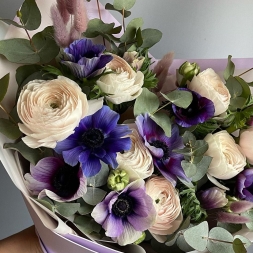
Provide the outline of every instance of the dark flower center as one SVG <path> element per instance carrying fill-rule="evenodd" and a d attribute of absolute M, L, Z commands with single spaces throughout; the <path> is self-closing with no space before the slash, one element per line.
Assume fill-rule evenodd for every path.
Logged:
<path fill-rule="evenodd" d="M 64 198 L 68 198 L 74 195 L 77 191 L 79 187 L 80 183 L 79 176 L 78 177 L 79 165 L 72 167 L 69 165 L 65 164 L 64 166 L 58 169 L 53 178 L 53 182 L 52 183 L 55 190 L 55 193 L 59 196 Z"/>
<path fill-rule="evenodd" d="M 200 108 L 199 102 L 197 97 L 194 96 L 194 93 L 193 95 L 193 99 L 192 103 L 188 106 L 189 107 L 185 109 L 181 108 L 179 109 L 180 113 L 181 114 L 187 117 L 191 117 L 190 118 L 195 116 L 199 114 L 199 113 L 202 108 Z"/>
<path fill-rule="evenodd" d="M 102 146 L 104 142 L 104 135 L 100 129 L 94 128 L 92 128 L 88 130 L 82 135 L 82 143 L 89 148 L 97 148 Z"/>
<path fill-rule="evenodd" d="M 119 196 L 119 197 L 115 203 L 113 204 L 112 208 L 112 212 L 117 216 L 123 218 L 130 214 L 132 212 L 133 208 L 133 203 L 131 198 L 125 195 L 126 196 L 122 195 L 124 196 Z"/>
<path fill-rule="evenodd" d="M 153 146 L 157 148 L 161 148 L 163 150 L 163 154 L 164 153 L 162 158 L 161 159 L 161 160 L 165 160 L 169 158 L 170 156 L 170 151 L 166 143 L 163 142 L 159 140 L 156 140 L 149 144 L 152 146 Z"/>

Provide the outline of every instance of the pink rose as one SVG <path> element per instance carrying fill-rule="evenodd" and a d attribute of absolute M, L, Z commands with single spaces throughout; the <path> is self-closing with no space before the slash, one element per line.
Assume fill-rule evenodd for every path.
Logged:
<path fill-rule="evenodd" d="M 162 176 L 155 176 L 147 181 L 146 186 L 146 193 L 153 199 L 153 203 L 155 207 L 157 213 L 155 222 L 152 227 L 148 228 L 150 232 L 155 235 L 166 235 L 171 234 L 177 230 L 183 219 L 181 212 L 181 208 L 179 196 L 177 191 L 171 183 Z M 161 237 L 157 236 L 161 239 L 158 241 L 162 242 Z"/>
<path fill-rule="evenodd" d="M 242 130 L 240 132 L 239 147 L 240 145 L 242 153 L 246 156 L 247 160 L 250 164 L 253 164 L 253 148 L 252 144 L 253 138 L 253 127 L 249 127 L 248 129 Z"/>

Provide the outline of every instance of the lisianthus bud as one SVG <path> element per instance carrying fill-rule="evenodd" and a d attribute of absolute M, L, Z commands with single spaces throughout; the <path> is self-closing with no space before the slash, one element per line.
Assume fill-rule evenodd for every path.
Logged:
<path fill-rule="evenodd" d="M 199 73 L 200 72 L 200 68 L 197 63 L 191 63 L 187 61 L 180 66 L 178 72 L 181 76 L 181 79 L 180 76 L 178 81 L 180 85 L 181 86 L 185 85 L 187 80 L 191 81 L 193 77 Z"/>
<path fill-rule="evenodd" d="M 201 191 L 198 196 L 201 206 L 202 207 L 207 210 L 218 208 L 220 208 L 224 206 L 228 203 L 228 199 L 226 197 L 225 191 L 217 187 L 213 187 L 203 191 Z"/>
<path fill-rule="evenodd" d="M 116 191 L 120 191 L 124 189 L 127 185 L 129 182 L 129 177 L 126 171 L 121 169 L 116 169 L 111 171 L 107 181 L 107 184 L 110 189 Z"/>

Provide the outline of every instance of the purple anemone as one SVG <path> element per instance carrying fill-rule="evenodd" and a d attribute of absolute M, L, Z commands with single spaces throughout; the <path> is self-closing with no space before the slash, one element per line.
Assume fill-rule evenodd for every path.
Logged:
<path fill-rule="evenodd" d="M 248 168 L 250 169 L 246 169 L 243 171 L 237 176 L 236 187 L 237 194 L 240 199 L 247 200 L 253 202 L 253 168 Z"/>
<path fill-rule="evenodd" d="M 30 166 L 30 173 L 25 174 L 24 178 L 28 189 L 30 190 L 33 195 L 38 195 L 38 198 L 42 198 L 46 196 L 56 201 L 61 202 L 72 201 L 81 197 L 86 193 L 87 189 L 87 184 L 85 176 L 83 174 L 79 164 L 73 167 L 65 163 L 62 159 L 55 157 L 47 157 L 40 160 L 35 166 L 33 165 Z"/>
<path fill-rule="evenodd" d="M 85 77 L 91 77 L 97 75 L 106 65 L 109 62 L 114 58 L 110 55 L 103 54 L 106 46 L 94 44 L 91 40 L 84 38 L 83 39 L 77 40 L 70 44 L 69 47 L 64 49 L 64 54 L 62 62 L 65 65 L 69 67 L 73 74 L 75 76 L 81 79 Z"/>
<path fill-rule="evenodd" d="M 158 125 L 146 114 L 144 115 L 139 115 L 136 119 L 136 123 L 138 130 L 140 134 L 144 140 L 146 146 L 149 150 L 152 155 L 154 164 L 158 168 L 165 178 L 169 180 L 174 185 L 176 185 L 177 177 L 181 178 L 185 180 L 189 181 L 185 174 L 181 165 L 181 161 L 183 160 L 183 155 L 173 152 L 174 149 L 180 149 L 184 147 L 182 138 L 179 134 L 178 126 L 172 125 L 171 137 L 167 137 L 164 132 L 162 128 Z"/>
<path fill-rule="evenodd" d="M 132 243 L 139 239 L 144 231 L 151 227 L 155 220 L 156 216 L 156 212 L 154 207 L 152 198 L 146 194 L 145 189 L 145 183 L 143 179 L 139 179 L 129 184 L 121 193 L 114 191 L 110 192 L 102 202 L 95 206 L 91 215 L 95 220 L 98 223 L 102 225 L 106 232 L 106 235 L 110 237 L 120 245 L 124 245 Z"/>
<path fill-rule="evenodd" d="M 100 160 L 109 165 L 115 169 L 118 165 L 116 160 L 117 152 L 125 151 L 131 149 L 131 139 L 128 137 L 123 137 L 132 132 L 127 125 L 117 125 L 119 118 L 119 114 L 113 111 L 108 106 L 104 106 L 94 114 L 90 116 L 87 116 L 80 121 L 79 126 L 74 129 L 74 133 L 64 140 L 57 143 L 55 151 L 63 156 L 65 162 L 74 167 L 80 161 L 84 176 L 91 177 L 97 174 L 101 168 Z"/>
<path fill-rule="evenodd" d="M 175 115 L 175 120 L 177 124 L 183 127 L 190 127 L 194 125 L 196 125 L 200 123 L 203 123 L 214 116 L 215 109 L 214 105 L 212 101 L 204 97 L 203 97 L 196 92 L 190 90 L 186 88 L 179 88 L 179 90 L 185 90 L 191 92 L 193 97 L 192 103 L 185 109 L 179 107 L 174 104 L 172 104 L 172 109 Z"/>

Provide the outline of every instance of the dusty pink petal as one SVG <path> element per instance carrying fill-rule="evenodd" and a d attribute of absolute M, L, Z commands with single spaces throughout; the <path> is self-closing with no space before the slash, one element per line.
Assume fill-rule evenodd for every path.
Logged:
<path fill-rule="evenodd" d="M 66 8 L 66 4 L 64 0 L 57 0 L 57 7 L 62 17 L 64 24 L 67 24 L 70 18 L 70 15 L 67 9 Z"/>
<path fill-rule="evenodd" d="M 224 212 L 221 211 L 217 213 L 217 221 L 225 223 L 242 224 L 243 224 L 247 223 L 251 221 L 249 218 L 242 216 L 241 216 L 237 214 Z"/>
<path fill-rule="evenodd" d="M 78 2 L 77 0 L 75 7 L 74 5 L 75 10 L 74 17 L 74 26 L 77 31 L 81 33 L 85 31 L 86 31 L 88 23 L 87 11 L 83 0 L 79 0 Z"/>
<path fill-rule="evenodd" d="M 242 213 L 252 208 L 253 208 L 253 202 L 248 201 L 244 200 L 240 200 L 242 201 L 237 201 L 230 204 L 230 210 L 235 213 Z"/>
<path fill-rule="evenodd" d="M 83 1 L 81 0 L 65 0 L 66 7 L 68 11 L 70 14 L 74 14 L 75 12 L 75 8 L 77 1 Z"/>

